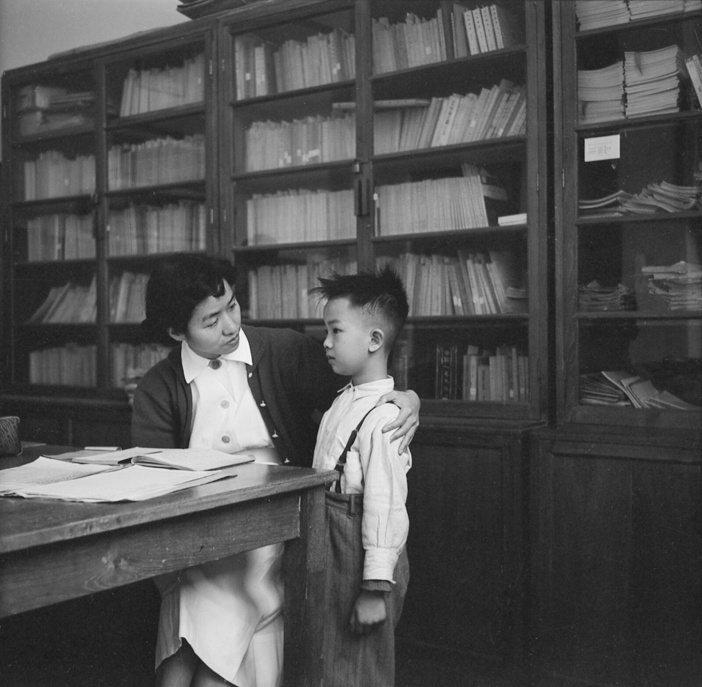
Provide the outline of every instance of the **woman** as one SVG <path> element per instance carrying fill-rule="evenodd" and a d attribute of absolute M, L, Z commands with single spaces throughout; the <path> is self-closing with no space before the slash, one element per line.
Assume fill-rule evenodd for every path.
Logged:
<path fill-rule="evenodd" d="M 243 326 L 234 288 L 236 273 L 230 262 L 201 255 L 183 254 L 160 263 L 147 284 L 145 327 L 151 336 L 167 337 L 181 344 L 146 374 L 135 391 L 132 430 L 133 445 L 162 448 L 208 447 L 228 452 L 255 448 L 258 461 L 311 466 L 319 419 L 346 380 L 333 374 L 320 344 L 293 330 Z M 278 687 L 281 678 L 283 629 L 280 566 L 282 545 L 273 545 L 159 578 L 158 584 L 162 597 L 156 660 L 158 685 L 177 687 L 235 684 L 239 687 Z M 418 424 L 419 400 L 414 392 L 394 392 L 381 400 L 394 402 L 402 408 L 397 420 L 383 429 L 394 433 L 400 452 L 409 444 Z"/>

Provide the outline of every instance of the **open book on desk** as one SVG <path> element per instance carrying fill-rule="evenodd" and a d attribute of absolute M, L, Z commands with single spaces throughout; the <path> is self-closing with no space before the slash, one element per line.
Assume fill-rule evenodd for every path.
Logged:
<path fill-rule="evenodd" d="M 163 449 L 134 447 L 129 449 L 99 453 L 89 452 L 78 452 L 71 457 L 72 462 L 99 465 L 120 465 L 129 463 L 142 466 L 201 471 L 215 470 L 254 461 L 254 455 L 246 451 L 227 453 L 211 449 L 194 448 L 180 449 Z"/>
<path fill-rule="evenodd" d="M 184 489 L 235 476 L 229 471 L 166 470 L 129 464 L 123 466 L 78 464 L 69 461 L 52 459 L 43 456 L 30 463 L 14 468 L 0 470 L 0 495 L 30 498 L 49 498 L 70 501 L 99 502 L 139 501 L 172 493 Z"/>

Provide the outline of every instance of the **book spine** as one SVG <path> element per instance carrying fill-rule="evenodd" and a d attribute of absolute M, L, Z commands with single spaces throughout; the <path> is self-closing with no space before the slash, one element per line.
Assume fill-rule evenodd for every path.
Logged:
<path fill-rule="evenodd" d="M 497 49 L 494 31 L 492 21 L 492 17 L 489 6 L 483 6 L 481 9 L 481 13 L 488 51 L 493 51 Z"/>
<path fill-rule="evenodd" d="M 471 55 L 476 55 L 480 53 L 480 48 L 478 40 L 476 28 L 472 12 L 471 10 L 466 10 L 463 14 L 463 18 L 469 49 Z"/>
<path fill-rule="evenodd" d="M 692 83 L 700 106 L 702 107 L 702 62 L 699 55 L 695 55 L 685 60 L 686 66 Z"/>
<path fill-rule="evenodd" d="M 482 13 L 480 8 L 472 9 L 473 18 L 476 30 L 480 52 L 488 52 L 487 40 L 482 18 Z"/>

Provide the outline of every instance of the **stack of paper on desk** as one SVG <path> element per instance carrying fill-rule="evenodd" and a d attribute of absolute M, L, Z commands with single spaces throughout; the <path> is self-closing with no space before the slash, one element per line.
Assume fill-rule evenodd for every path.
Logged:
<path fill-rule="evenodd" d="M 40 497 L 72 501 L 97 502 L 139 501 L 171 493 L 183 489 L 234 476 L 231 472 L 215 470 L 195 470 L 191 469 L 177 470 L 141 466 L 129 463 L 125 465 L 106 464 L 81 464 L 42 456 L 35 461 L 19 467 L 0 470 L 0 495 L 30 498 Z"/>

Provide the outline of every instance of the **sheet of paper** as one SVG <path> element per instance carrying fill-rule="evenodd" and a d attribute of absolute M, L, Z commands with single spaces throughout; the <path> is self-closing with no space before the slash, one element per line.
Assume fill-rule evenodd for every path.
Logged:
<path fill-rule="evenodd" d="M 139 501 L 174 492 L 182 489 L 233 476 L 231 473 L 169 470 L 132 465 L 106 473 L 100 473 L 84 478 L 18 490 L 16 494 L 25 498 L 40 497 L 72 501 L 93 502 Z"/>
<path fill-rule="evenodd" d="M 0 494 L 12 493 L 16 490 L 39 485 L 47 485 L 59 482 L 72 481 L 90 475 L 112 470 L 113 466 L 95 465 L 81 465 L 62 461 L 42 456 L 31 462 L 17 467 L 0 470 Z"/>

